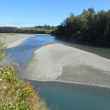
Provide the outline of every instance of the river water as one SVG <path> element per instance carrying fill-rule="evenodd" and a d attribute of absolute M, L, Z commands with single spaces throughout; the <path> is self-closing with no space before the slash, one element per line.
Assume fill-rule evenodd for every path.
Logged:
<path fill-rule="evenodd" d="M 69 84 L 51 83 L 39 83 L 36 81 L 32 81 L 33 86 L 39 90 L 39 94 L 46 102 L 50 110 L 109 110 L 110 108 L 110 90 L 108 89 L 93 87 L 82 86 Z M 16 47 L 7 49 L 8 56 L 14 61 L 21 65 L 21 67 L 25 68 L 25 66 L 29 63 L 32 58 L 34 50 L 38 49 L 43 46 L 49 44 L 58 42 L 55 38 L 55 37 L 48 35 L 34 35 L 33 37 L 29 38 L 23 42 L 23 43 Z"/>
<path fill-rule="evenodd" d="M 48 35 L 32 35 L 34 36 L 27 39 L 19 45 L 17 46 L 12 48 L 8 48 L 7 51 L 8 57 L 9 57 L 14 61 L 22 65 L 24 65 L 28 63 L 28 60 L 29 62 L 32 58 L 32 57 L 34 50 L 41 48 L 41 47 L 46 45 L 48 44 L 55 43 L 56 41 L 55 37 Z"/>

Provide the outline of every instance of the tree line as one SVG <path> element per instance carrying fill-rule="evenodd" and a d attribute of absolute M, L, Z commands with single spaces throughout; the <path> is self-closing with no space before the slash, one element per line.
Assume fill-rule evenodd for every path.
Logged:
<path fill-rule="evenodd" d="M 84 44 L 98 46 L 103 46 L 110 47 L 110 10 L 106 11 L 101 10 L 103 11 L 96 12 L 94 9 L 90 8 L 86 10 L 84 10 L 80 15 L 74 16 L 76 15 L 72 14 L 63 21 L 63 23 L 62 23 L 58 26 L 57 27 L 52 33 L 52 34 L 56 35 L 57 38 L 65 41 L 72 42 L 82 43 Z"/>
<path fill-rule="evenodd" d="M 52 32 L 55 27 L 54 26 L 45 25 L 43 26 L 28 27 L 20 27 L 22 28 L 14 27 L 7 26 L 5 27 L 0 27 L 0 33 L 30 33 L 43 34 L 48 34 Z"/>

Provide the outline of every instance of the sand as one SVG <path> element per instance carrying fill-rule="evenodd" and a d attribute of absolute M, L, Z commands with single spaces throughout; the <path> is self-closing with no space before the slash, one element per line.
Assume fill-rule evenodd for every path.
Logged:
<path fill-rule="evenodd" d="M 0 42 L 1 40 L 4 44 L 5 42 L 5 47 L 7 48 L 11 48 L 15 47 L 19 45 L 25 40 L 32 36 L 32 34 L 22 34 L 8 33 L 0 33 Z"/>
<path fill-rule="evenodd" d="M 58 43 L 54 44 L 51 44 L 43 47 L 39 49 L 34 52 L 34 56 L 31 63 L 29 65 L 28 69 L 27 69 L 29 73 L 31 72 L 31 74 L 29 74 L 27 75 L 27 79 L 31 80 L 48 81 L 54 81 L 71 82 L 75 82 L 93 85 L 110 85 L 110 60 L 106 58 L 102 57 L 92 53 L 76 48 L 65 45 L 63 44 Z"/>

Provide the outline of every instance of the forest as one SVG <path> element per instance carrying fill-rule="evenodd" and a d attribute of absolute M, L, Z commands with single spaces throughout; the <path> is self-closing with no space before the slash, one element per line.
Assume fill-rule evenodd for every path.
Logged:
<path fill-rule="evenodd" d="M 72 14 L 68 17 L 58 26 L 57 27 L 52 33 L 52 34 L 56 35 L 57 38 L 61 40 L 63 40 L 67 42 L 78 43 L 89 45 L 95 46 L 110 47 L 110 10 L 106 11 L 101 10 L 103 11 L 96 12 L 94 9 L 90 8 L 86 10 L 85 10 L 79 15 L 75 16 L 77 15 Z"/>

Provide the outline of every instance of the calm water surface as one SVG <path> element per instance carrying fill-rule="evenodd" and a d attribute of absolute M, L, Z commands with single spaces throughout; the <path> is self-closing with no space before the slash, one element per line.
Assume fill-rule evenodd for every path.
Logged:
<path fill-rule="evenodd" d="M 42 98 L 46 101 L 48 106 L 50 109 L 51 110 L 110 110 L 110 90 L 98 88 L 94 88 L 77 86 L 76 87 L 69 85 L 70 86 L 65 85 L 55 84 L 48 84 L 42 85 L 44 84 L 38 84 L 37 82 L 33 81 L 32 80 L 32 85 L 33 83 L 34 87 L 39 89 L 39 93 Z M 18 46 L 13 48 L 7 49 L 7 52 L 10 58 L 12 58 L 12 60 L 18 63 L 23 66 L 24 65 L 26 66 L 28 63 L 32 58 L 34 50 L 35 50 L 45 45 L 58 42 L 53 36 L 47 35 L 34 35 L 33 37 L 26 40 L 21 44 Z"/>
<path fill-rule="evenodd" d="M 46 100 L 48 107 L 49 105 L 50 110 L 109 110 L 110 108 L 110 91 L 109 89 L 99 88 L 83 86 L 77 86 L 79 85 L 74 86 L 66 84 L 47 84 L 41 85 L 43 84 L 37 84 L 34 82 L 33 81 L 33 85 L 39 89 L 39 93 L 42 98 Z"/>

